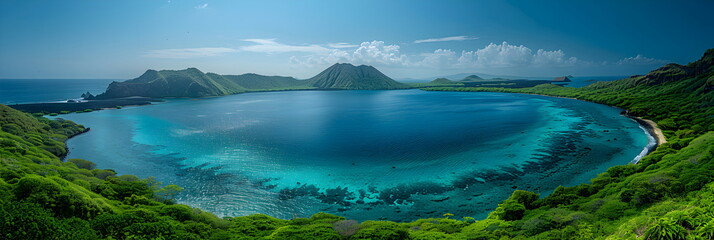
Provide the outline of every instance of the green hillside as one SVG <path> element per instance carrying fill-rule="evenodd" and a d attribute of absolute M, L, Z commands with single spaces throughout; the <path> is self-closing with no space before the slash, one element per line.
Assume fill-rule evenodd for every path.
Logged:
<path fill-rule="evenodd" d="M 148 70 L 138 78 L 133 79 L 122 82 L 112 82 L 104 93 L 97 95 L 94 99 L 104 99 L 137 96 L 150 97 L 189 97 L 212 96 L 224 95 L 238 93 L 247 91 L 243 87 L 217 74 L 206 74 L 195 68 L 191 68 L 183 70 L 164 70 L 158 71 L 152 70 Z"/>
<path fill-rule="evenodd" d="M 250 73 L 249 74 L 235 75 L 222 75 L 227 79 L 236 84 L 246 89 L 251 90 L 262 90 L 285 89 L 307 89 L 312 88 L 308 86 L 306 81 L 302 80 L 298 80 L 292 77 L 271 76 L 267 76 Z"/>
<path fill-rule="evenodd" d="M 428 83 L 433 84 L 454 84 L 455 82 L 445 78 L 438 78 L 434 80 Z"/>
<path fill-rule="evenodd" d="M 622 107 L 632 114 L 653 120 L 661 127 L 669 142 L 659 146 L 657 150 L 642 159 L 638 164 L 612 167 L 587 184 L 566 188 L 560 187 L 547 197 L 534 201 L 521 199 L 520 193 L 503 202 L 489 218 L 507 220 L 490 226 L 492 236 L 526 236 L 537 239 L 584 239 L 588 236 L 611 239 L 714 239 L 714 160 L 714 60 L 714 49 L 709 49 L 701 59 L 686 65 L 670 64 L 644 75 L 611 82 L 599 82 L 579 89 L 549 84 L 517 89 L 498 88 L 438 87 L 424 89 L 436 91 L 479 91 L 525 93 L 575 98 Z"/>
<path fill-rule="evenodd" d="M 470 75 L 464 78 L 465 79 L 460 80 L 461 82 L 472 81 L 479 81 L 484 80 L 484 79 L 476 75 Z"/>
<path fill-rule="evenodd" d="M 380 221 L 358 222 L 319 212 L 310 218 L 278 219 L 261 214 L 223 219 L 206 212 L 173 202 L 172 197 L 182 188 L 173 185 L 163 186 L 152 179 L 139 179 L 130 175 L 119 175 L 111 170 L 95 169 L 93 162 L 77 159 L 59 160 L 66 151 L 63 141 L 87 129 L 70 121 L 37 118 L 0 104 L 0 239 L 396 239 L 714 239 L 714 103 L 712 93 L 714 86 L 713 50 L 709 50 L 702 59 L 685 66 L 668 65 L 649 74 L 607 83 L 599 83 L 579 89 L 547 84 L 521 89 L 453 87 L 427 89 L 446 91 L 496 91 L 544 94 L 582 99 L 624 107 L 636 115 L 657 121 L 669 140 L 638 163 L 612 167 L 586 184 L 573 187 L 559 187 L 546 197 L 518 189 L 484 220 L 444 213 L 442 218 L 422 219 L 407 223 Z"/>
<path fill-rule="evenodd" d="M 342 89 L 365 90 L 394 89 L 398 89 L 409 88 L 409 86 L 395 81 L 382 73 L 374 67 L 364 65 L 356 66 L 346 63 L 341 64 L 339 63 L 333 65 L 312 78 L 308 79 L 309 85 L 321 89 Z"/>
<path fill-rule="evenodd" d="M 140 77 L 122 82 L 112 82 L 105 92 L 89 99 L 112 99 L 136 96 L 149 97 L 192 97 L 219 96 L 254 91 L 306 90 L 311 89 L 375 90 L 409 88 L 409 86 L 395 81 L 388 77 L 372 66 L 354 66 L 350 64 L 335 64 L 309 80 L 300 80 L 290 77 L 257 75 L 252 73 L 239 75 L 221 75 L 213 73 L 204 73 L 194 67 L 183 70 L 148 70 Z"/>

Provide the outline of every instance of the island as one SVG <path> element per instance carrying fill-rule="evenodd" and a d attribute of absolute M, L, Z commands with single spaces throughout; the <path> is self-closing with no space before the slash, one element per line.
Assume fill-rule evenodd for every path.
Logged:
<path fill-rule="evenodd" d="M 335 89 L 350 90 L 377 90 L 410 88 L 409 86 L 399 83 L 388 77 L 372 66 L 361 65 L 357 66 L 347 63 L 338 63 L 331 66 L 310 79 L 304 80 L 299 80 L 292 77 L 266 76 L 251 73 L 240 75 L 221 75 L 213 73 L 205 73 L 195 68 L 190 68 L 183 70 L 148 70 L 138 78 L 133 79 L 122 82 L 112 82 L 105 92 L 89 99 L 112 99 L 137 96 L 146 97 L 198 97 L 217 96 L 247 92 L 264 91 L 297 90 L 331 90 Z"/>
<path fill-rule="evenodd" d="M 570 187 L 557 187 L 548 197 L 517 189 L 484 219 L 459 216 L 445 212 L 442 218 L 420 219 L 412 222 L 370 221 L 360 222 L 325 213 L 316 213 L 309 218 L 279 219 L 261 214 L 247 216 L 220 218 L 208 212 L 175 203 L 174 196 L 182 188 L 174 185 L 159 187 L 155 180 L 120 174 L 108 169 L 99 169 L 90 161 L 79 159 L 61 160 L 67 150 L 64 142 L 70 137 L 87 130 L 84 126 L 60 119 L 50 120 L 0 105 L 0 228 L 3 238 L 16 239 L 596 239 L 713 239 L 714 235 L 714 106 L 714 49 L 708 49 L 702 58 L 687 65 L 670 64 L 643 75 L 611 82 L 598 82 L 580 89 L 548 84 L 525 88 L 485 87 L 427 87 L 428 91 L 480 91 L 524 93 L 573 98 L 621 107 L 633 115 L 654 121 L 668 140 L 638 163 L 611 167 L 588 183 Z M 166 86 L 171 75 L 191 75 L 188 79 L 180 77 L 175 88 L 165 91 L 149 91 L 157 97 L 183 93 L 190 95 L 237 93 L 240 85 L 224 76 L 220 81 L 193 68 L 180 72 L 152 72 L 135 82 L 115 84 L 108 96 L 120 97 L 137 93 L 134 85 Z M 366 67 L 349 73 L 326 71 L 305 82 L 307 86 L 316 89 L 368 88 L 372 86 L 402 88 Z M 284 83 L 287 88 L 294 81 L 289 79 L 276 80 L 269 85 Z M 353 83 L 352 79 L 369 79 L 369 84 Z"/>

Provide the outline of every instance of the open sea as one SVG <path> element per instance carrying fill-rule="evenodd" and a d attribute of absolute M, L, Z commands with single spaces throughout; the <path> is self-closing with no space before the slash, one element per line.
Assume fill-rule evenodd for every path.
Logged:
<path fill-rule="evenodd" d="M 483 218 L 516 189 L 530 190 L 546 196 L 558 186 L 572 186 L 585 183 L 611 166 L 631 163 L 648 144 L 648 136 L 637 123 L 619 114 L 620 109 L 577 100 L 518 94 L 453 92 L 430 92 L 418 90 L 394 90 L 390 91 L 300 91 L 249 93 L 221 97 L 190 99 L 173 99 L 153 105 L 58 116 L 90 127 L 91 131 L 68 140 L 69 158 L 80 158 L 94 161 L 99 168 L 113 169 L 120 173 L 155 178 L 165 184 L 178 184 L 186 189 L 177 197 L 177 201 L 223 216 L 238 216 L 260 213 L 286 219 L 309 216 L 318 212 L 327 212 L 358 220 L 382 220 L 407 221 L 451 213 L 458 217 Z M 12 98 L 3 94 L 3 103 Z"/>
<path fill-rule="evenodd" d="M 71 99 L 79 99 L 83 93 L 89 92 L 95 95 L 104 92 L 111 81 L 120 81 L 111 79 L 0 79 L 0 104 L 10 105 L 13 104 L 65 101 Z"/>

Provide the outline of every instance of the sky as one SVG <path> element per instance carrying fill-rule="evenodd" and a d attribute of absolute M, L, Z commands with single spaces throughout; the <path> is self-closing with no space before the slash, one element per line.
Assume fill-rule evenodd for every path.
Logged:
<path fill-rule="evenodd" d="M 0 4 L 0 78 L 101 78 L 128 79 L 137 77 L 148 69 L 181 69 L 196 67 L 203 71 L 224 74 L 252 73 L 309 78 L 335 63 L 370 64 L 394 79 L 422 79 L 461 73 L 484 73 L 500 75 L 535 77 L 571 75 L 578 76 L 607 76 L 643 74 L 667 63 L 685 64 L 699 58 L 707 48 L 714 48 L 714 21 L 711 16 L 714 1 L 526 1 L 432 1 L 410 0 L 378 1 L 365 0 L 353 1 L 258 1 L 168 0 L 76 1 L 2 0 Z"/>

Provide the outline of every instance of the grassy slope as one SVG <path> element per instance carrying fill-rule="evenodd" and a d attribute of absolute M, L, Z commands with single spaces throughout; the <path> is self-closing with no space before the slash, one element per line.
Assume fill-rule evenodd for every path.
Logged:
<path fill-rule="evenodd" d="M 251 91 L 255 91 L 277 89 L 307 89 L 312 88 L 307 85 L 307 81 L 302 80 L 298 80 L 294 78 L 290 77 L 272 76 L 266 76 L 255 74 L 248 73 L 250 74 L 234 75 L 225 75 L 222 76 L 237 84 Z"/>
<path fill-rule="evenodd" d="M 315 76 L 307 80 L 310 86 L 313 86 L 319 89 L 342 89 L 365 90 L 396 89 L 400 89 L 409 88 L 409 86 L 395 81 L 382 73 L 374 67 L 362 65 L 356 66 L 346 63 L 342 64 L 338 63 L 331 66 Z"/>
<path fill-rule="evenodd" d="M 164 70 L 160 71 L 148 70 L 140 77 L 122 82 L 114 82 L 110 84 L 105 93 L 101 94 L 95 98 L 99 99 L 135 96 L 156 97 L 188 97 L 215 96 L 239 93 L 247 91 L 246 89 L 239 85 L 220 75 L 210 73 L 206 74 L 195 68 L 175 71 L 171 70 Z"/>

